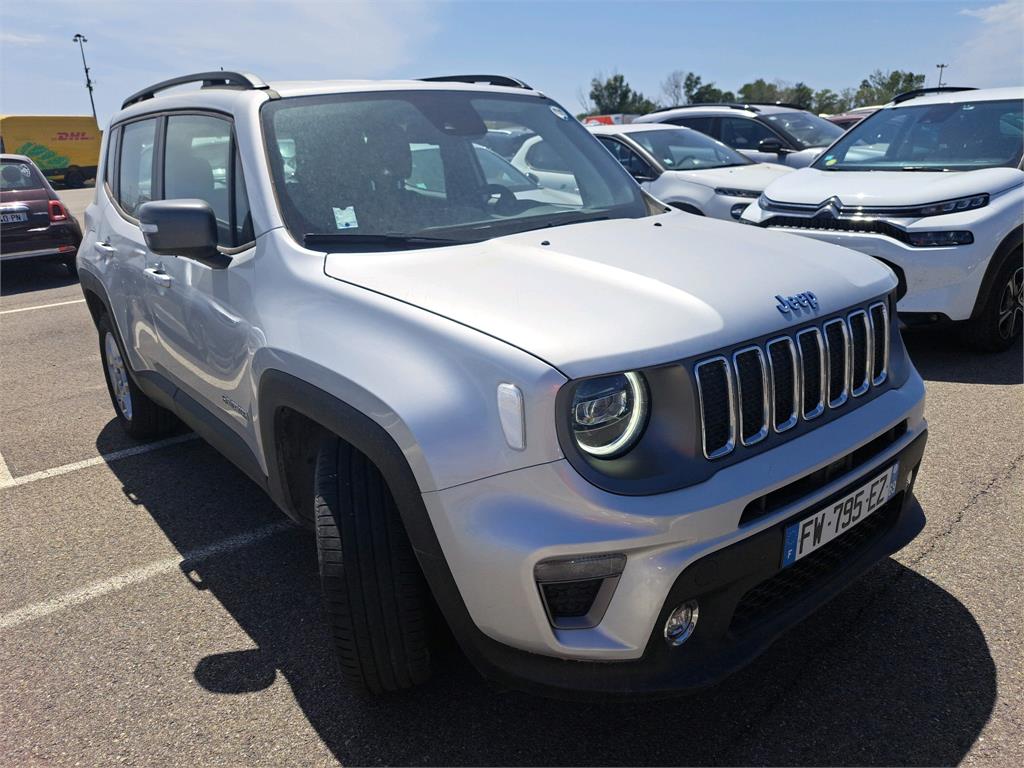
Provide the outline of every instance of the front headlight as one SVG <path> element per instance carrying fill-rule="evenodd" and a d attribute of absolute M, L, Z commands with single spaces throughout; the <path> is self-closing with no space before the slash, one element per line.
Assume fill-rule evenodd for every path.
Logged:
<path fill-rule="evenodd" d="M 644 381 L 640 374 L 634 371 L 584 381 L 577 387 L 573 396 L 571 418 L 574 439 L 581 450 L 590 455 L 605 459 L 622 455 L 635 445 L 646 425 L 648 406 L 648 396 Z"/>
<path fill-rule="evenodd" d="M 760 193 L 756 191 L 737 188 L 715 188 L 715 193 L 722 196 L 727 196 L 745 198 L 758 198 Z"/>

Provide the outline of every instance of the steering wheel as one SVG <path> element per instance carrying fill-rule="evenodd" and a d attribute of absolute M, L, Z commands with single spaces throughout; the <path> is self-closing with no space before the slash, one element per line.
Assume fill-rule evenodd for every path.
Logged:
<path fill-rule="evenodd" d="M 497 184 L 488 184 L 483 188 L 485 204 L 492 206 L 495 212 L 506 215 L 515 213 L 519 202 L 512 191 L 507 187 Z"/>

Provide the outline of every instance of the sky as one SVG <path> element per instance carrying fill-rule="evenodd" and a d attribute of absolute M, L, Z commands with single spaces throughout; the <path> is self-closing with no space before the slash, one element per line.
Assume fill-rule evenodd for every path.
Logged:
<path fill-rule="evenodd" d="M 873 69 L 901 69 L 927 74 L 926 85 L 936 85 L 938 63 L 947 63 L 946 84 L 986 87 L 1024 84 L 1024 1 L 919 0 L 857 1 L 722 0 L 715 2 L 664 0 L 660 2 L 400 0 L 247 0 L 121 0 L 0 0 L 0 114 L 86 114 L 90 110 L 75 32 L 86 35 L 85 51 L 95 84 L 96 107 L 101 124 L 107 123 L 125 97 L 151 83 L 181 74 L 223 68 L 252 72 L 267 80 L 370 78 L 405 78 L 456 73 L 497 73 L 519 77 L 577 113 L 592 76 L 621 73 L 634 88 L 657 101 L 664 76 L 674 70 L 692 71 L 730 91 L 756 78 L 806 83 L 815 89 L 855 87 Z"/>

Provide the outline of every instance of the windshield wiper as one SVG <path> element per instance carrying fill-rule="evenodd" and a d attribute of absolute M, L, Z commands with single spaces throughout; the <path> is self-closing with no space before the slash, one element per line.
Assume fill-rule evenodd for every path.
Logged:
<path fill-rule="evenodd" d="M 386 246 L 399 248 L 436 247 L 451 245 L 464 244 L 471 241 L 463 239 L 458 239 L 389 233 L 385 234 L 353 234 L 329 233 L 306 233 L 303 238 L 303 242 L 306 247 L 317 250 L 330 249 L 347 246 Z"/>
<path fill-rule="evenodd" d="M 918 172 L 940 172 L 949 171 L 949 168 L 928 166 L 903 166 L 897 169 L 901 171 Z"/>

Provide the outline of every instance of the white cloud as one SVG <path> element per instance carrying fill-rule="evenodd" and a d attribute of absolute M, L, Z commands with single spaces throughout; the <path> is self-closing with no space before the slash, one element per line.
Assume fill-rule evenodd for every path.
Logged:
<path fill-rule="evenodd" d="M 960 15 L 977 20 L 967 38 L 958 50 L 945 77 L 951 83 L 981 87 L 994 87 L 1024 84 L 1024 4 L 1018 0 L 1011 1 L 980 8 L 960 10 Z"/>
<path fill-rule="evenodd" d="M 44 36 L 36 34 L 28 34 L 4 31 L 6 32 L 0 32 L 0 45 L 39 45 L 48 41 Z"/>

